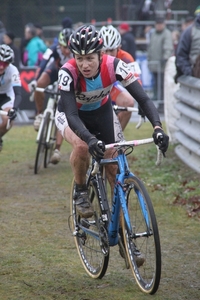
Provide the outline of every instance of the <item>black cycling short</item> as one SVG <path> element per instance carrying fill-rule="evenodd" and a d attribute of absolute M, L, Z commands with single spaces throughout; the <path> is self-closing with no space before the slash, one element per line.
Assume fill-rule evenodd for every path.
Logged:
<path fill-rule="evenodd" d="M 78 112 L 80 118 L 85 125 L 87 129 L 99 139 L 105 142 L 105 144 L 113 143 L 119 141 L 123 139 L 123 134 L 120 123 L 113 110 L 112 106 L 111 101 L 106 101 L 108 102 L 96 110 L 90 111 L 83 111 L 79 110 Z"/>
<path fill-rule="evenodd" d="M 1 110 L 3 105 L 11 100 L 11 98 L 6 95 L 8 94 L 0 94 L 0 108 Z"/>

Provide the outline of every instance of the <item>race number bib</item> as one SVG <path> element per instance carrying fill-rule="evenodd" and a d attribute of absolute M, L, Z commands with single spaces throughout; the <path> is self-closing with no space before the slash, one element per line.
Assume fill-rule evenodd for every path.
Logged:
<path fill-rule="evenodd" d="M 134 78 L 134 73 L 131 69 L 130 66 L 121 60 L 120 60 L 117 66 L 116 70 L 116 74 L 121 76 L 123 79 L 122 83 L 124 87 L 128 85 L 132 82 L 136 80 L 135 76 Z"/>
<path fill-rule="evenodd" d="M 134 74 L 140 75 L 141 74 L 141 70 L 139 65 L 138 62 L 134 61 L 136 62 L 133 62 L 129 63 L 130 68 Z"/>
<path fill-rule="evenodd" d="M 58 85 L 59 89 L 66 91 L 70 91 L 70 85 L 73 80 L 71 76 L 65 71 L 61 69 L 60 68 L 58 75 Z"/>
<path fill-rule="evenodd" d="M 19 73 L 15 73 L 14 75 L 13 73 L 12 80 L 12 85 L 15 86 L 21 86 L 21 82 L 20 75 Z"/>

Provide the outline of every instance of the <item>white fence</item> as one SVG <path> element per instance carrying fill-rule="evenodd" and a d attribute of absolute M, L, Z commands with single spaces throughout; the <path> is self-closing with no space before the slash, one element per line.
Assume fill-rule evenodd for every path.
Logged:
<path fill-rule="evenodd" d="M 174 58 L 171 58 L 168 62 L 165 72 L 165 119 L 168 133 L 170 137 L 170 141 L 176 144 L 175 151 L 178 157 L 186 164 L 191 168 L 200 174 L 200 79 L 184 75 L 178 78 L 178 85 L 172 82 L 175 70 L 173 65 L 174 61 Z M 173 71 L 169 74 L 169 70 Z"/>

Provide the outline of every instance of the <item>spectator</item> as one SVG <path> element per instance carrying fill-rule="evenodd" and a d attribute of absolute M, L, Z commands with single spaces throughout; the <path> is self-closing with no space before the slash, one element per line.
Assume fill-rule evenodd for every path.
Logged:
<path fill-rule="evenodd" d="M 43 32 L 43 28 L 42 28 L 41 24 L 37 23 L 35 24 L 34 24 L 36 31 L 36 36 L 38 36 L 40 38 L 44 40 Z"/>
<path fill-rule="evenodd" d="M 195 17 L 190 15 L 188 15 L 184 20 L 181 25 L 181 31 L 183 31 L 194 22 Z"/>
<path fill-rule="evenodd" d="M 66 17 L 62 20 L 61 24 L 63 29 L 66 28 L 71 28 L 72 30 L 72 27 L 73 23 L 71 18 L 67 17 Z"/>
<path fill-rule="evenodd" d="M 166 28 L 166 26 L 164 18 L 157 18 L 155 24 L 155 30 L 152 32 L 148 46 L 147 52 L 148 58 L 148 65 L 149 69 L 152 73 L 154 81 L 154 91 L 153 100 L 164 100 L 164 73 L 165 65 L 170 56 L 172 56 L 174 51 L 173 44 L 172 35 L 170 30 Z"/>
<path fill-rule="evenodd" d="M 47 46 L 42 39 L 37 36 L 36 35 L 36 30 L 35 26 L 31 23 L 30 23 L 25 26 L 25 37 L 21 45 L 21 61 L 24 66 L 38 66 L 40 62 L 42 59 L 43 53 L 47 50 Z"/>
<path fill-rule="evenodd" d="M 121 23 L 118 28 L 119 31 L 121 35 L 121 49 L 131 54 L 135 61 L 136 57 L 136 45 L 134 36 L 131 32 L 130 29 L 131 31 L 129 24 L 127 23 Z"/>
<path fill-rule="evenodd" d="M 143 0 L 143 4 L 139 14 L 139 16 L 138 20 L 147 20 L 154 19 L 155 15 L 155 2 L 151 0 Z"/>
<path fill-rule="evenodd" d="M 138 1 L 132 0 L 132 2 L 138 2 L 138 12 L 136 12 L 136 16 L 137 20 L 143 21 L 154 20 L 155 16 L 155 3 L 151 0 L 140 0 Z M 136 38 L 140 38 L 145 37 L 145 26 L 143 25 L 138 25 L 137 27 L 136 25 L 135 36 Z"/>
<path fill-rule="evenodd" d="M 155 28 L 153 26 L 149 25 L 147 25 L 146 27 L 145 25 L 144 32 L 144 33 L 146 40 L 147 46 L 150 42 L 150 38 L 152 33 L 154 32 Z"/>
<path fill-rule="evenodd" d="M 12 32 L 8 32 L 4 34 L 3 41 L 6 45 L 11 46 L 9 47 L 13 50 L 14 54 L 14 60 L 13 65 L 14 65 L 18 68 L 19 68 L 20 56 L 19 48 L 16 46 L 15 46 L 14 42 L 15 36 Z"/>
<path fill-rule="evenodd" d="M 29 23 L 25 25 L 24 30 L 24 36 L 21 40 L 20 49 L 20 61 L 22 65 L 24 65 L 23 60 L 23 56 L 26 46 L 30 40 L 31 38 L 30 30 L 34 30 L 34 25 L 31 23 Z"/>
<path fill-rule="evenodd" d="M 3 37 L 6 32 L 6 30 L 2 21 L 0 21 L 0 45 L 3 44 Z"/>
<path fill-rule="evenodd" d="M 195 65 L 198 56 L 200 55 L 200 7 L 199 5 L 195 11 L 195 17 L 196 15 L 194 22 L 185 29 L 182 33 L 177 47 L 175 65 L 176 63 L 176 70 L 177 72 L 174 79 L 177 84 L 177 79 L 182 75 L 187 75 L 194 76 L 197 72 L 196 68 L 197 68 L 198 63 Z M 194 66 L 195 66 L 195 70 L 193 70 Z"/>

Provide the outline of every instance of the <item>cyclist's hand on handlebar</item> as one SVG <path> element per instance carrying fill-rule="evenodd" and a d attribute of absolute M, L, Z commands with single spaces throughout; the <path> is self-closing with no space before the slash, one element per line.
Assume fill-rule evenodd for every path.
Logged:
<path fill-rule="evenodd" d="M 37 81 L 36 80 L 32 80 L 28 85 L 29 91 L 30 93 L 34 92 L 37 85 Z"/>
<path fill-rule="evenodd" d="M 18 110 L 15 108 L 13 108 L 8 111 L 8 116 L 11 121 L 15 119 L 17 115 L 16 111 Z"/>
<path fill-rule="evenodd" d="M 96 161 L 100 161 L 104 156 L 105 146 L 104 142 L 101 141 L 95 138 L 94 138 L 90 139 L 90 140 L 88 144 L 89 149 L 89 153 L 93 156 Z"/>
<path fill-rule="evenodd" d="M 154 129 L 154 132 L 152 136 L 153 136 L 154 142 L 159 148 L 162 152 L 165 157 L 165 152 L 167 151 L 169 142 L 169 138 L 167 134 L 165 134 L 165 133 L 161 128 L 158 128 Z"/>

